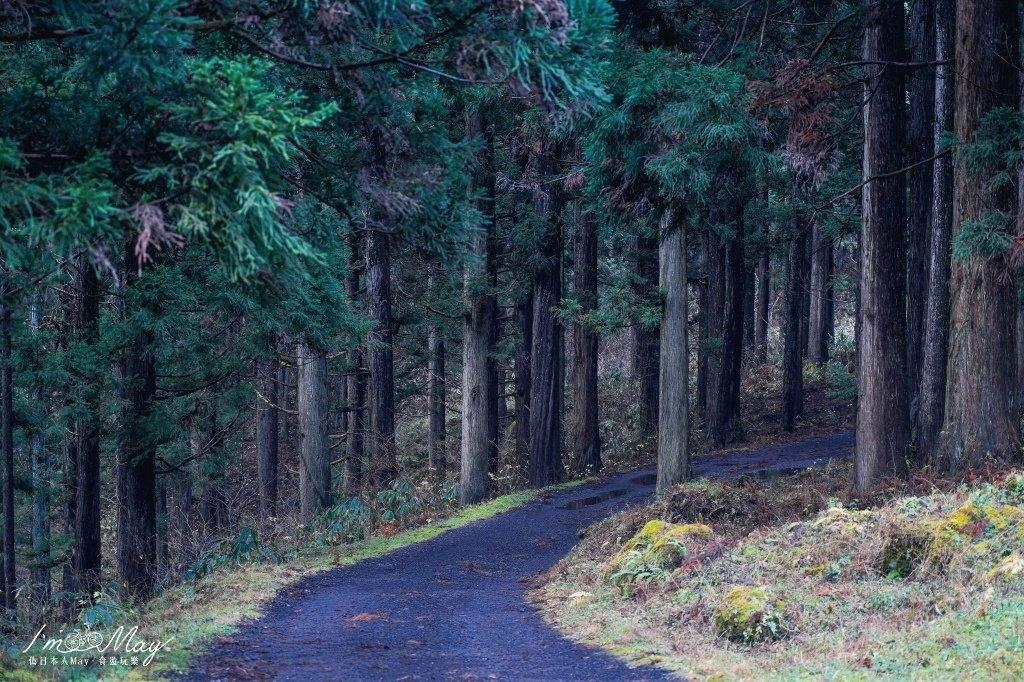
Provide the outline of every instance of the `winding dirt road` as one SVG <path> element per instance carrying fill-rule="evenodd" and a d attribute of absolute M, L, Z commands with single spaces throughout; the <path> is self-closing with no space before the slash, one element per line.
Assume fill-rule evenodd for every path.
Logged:
<path fill-rule="evenodd" d="M 527 579 L 555 564 L 576 543 L 580 529 L 627 506 L 645 502 L 653 492 L 653 470 L 642 470 L 607 478 L 595 484 L 560 493 L 390 554 L 306 578 L 276 598 L 260 619 L 246 623 L 230 638 L 220 641 L 199 658 L 187 678 L 197 680 L 410 680 L 435 679 L 570 680 L 662 680 L 668 675 L 657 668 L 631 668 L 608 654 L 570 642 L 545 625 L 524 599 Z M 695 475 L 728 478 L 750 473 L 808 467 L 834 457 L 849 456 L 853 433 L 846 431 L 834 435 L 749 451 L 715 455 L 696 461 Z"/>

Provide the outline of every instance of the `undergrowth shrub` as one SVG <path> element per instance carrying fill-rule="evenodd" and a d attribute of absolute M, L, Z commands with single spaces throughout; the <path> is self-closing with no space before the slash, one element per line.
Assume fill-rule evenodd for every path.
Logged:
<path fill-rule="evenodd" d="M 223 567 L 240 565 L 245 563 L 274 562 L 281 560 L 279 554 L 271 547 L 261 543 L 254 529 L 247 527 L 242 529 L 235 538 L 221 540 L 208 550 L 186 570 L 184 576 L 186 580 L 198 580 Z"/>
<path fill-rule="evenodd" d="M 369 509 L 357 496 L 322 511 L 317 521 L 317 525 L 320 532 L 316 533 L 317 541 L 320 545 L 333 545 L 353 542 L 363 539 L 366 535 L 371 513 Z"/>
<path fill-rule="evenodd" d="M 856 398 L 857 390 L 855 378 L 851 372 L 847 369 L 846 365 L 836 360 L 830 360 L 823 364 L 807 361 L 804 365 L 804 375 L 808 380 L 822 384 L 826 387 L 826 393 L 830 398 L 852 400 Z"/>
<path fill-rule="evenodd" d="M 377 495 L 377 501 L 380 506 L 380 518 L 386 523 L 401 523 L 420 511 L 423 505 L 412 485 L 406 479 L 398 479 L 387 489 L 380 491 Z"/>

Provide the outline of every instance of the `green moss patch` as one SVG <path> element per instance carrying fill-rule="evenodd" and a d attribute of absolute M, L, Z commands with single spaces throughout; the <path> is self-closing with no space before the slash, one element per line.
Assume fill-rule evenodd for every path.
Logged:
<path fill-rule="evenodd" d="M 631 586 L 635 583 L 667 578 L 670 571 L 678 566 L 712 535 L 712 528 L 703 524 L 676 524 L 658 520 L 650 520 L 608 560 L 604 575 L 624 593 L 629 593 Z"/>
<path fill-rule="evenodd" d="M 715 628 L 718 634 L 734 642 L 751 643 L 780 639 L 785 631 L 783 612 L 786 604 L 781 600 L 771 599 L 764 589 L 756 587 L 737 586 L 730 589 L 714 613 Z"/>

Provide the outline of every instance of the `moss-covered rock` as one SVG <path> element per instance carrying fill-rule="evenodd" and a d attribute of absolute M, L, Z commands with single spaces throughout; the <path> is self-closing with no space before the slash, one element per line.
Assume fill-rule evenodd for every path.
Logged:
<path fill-rule="evenodd" d="M 730 589 L 713 615 L 717 634 L 734 642 L 753 643 L 780 639 L 785 633 L 786 629 L 784 615 L 785 604 L 780 600 L 772 599 L 762 588 L 746 586 L 737 586 Z"/>
<path fill-rule="evenodd" d="M 947 568 L 957 555 L 981 557 L 1005 550 L 1001 545 L 1001 537 L 1007 533 L 1016 533 L 1015 541 L 1024 530 L 1024 509 L 1013 505 L 971 501 L 942 517 L 923 521 L 907 520 L 893 524 L 885 532 L 882 547 L 876 560 L 876 566 L 881 574 L 893 577 L 908 577 L 920 566 L 925 565 L 934 568 Z"/>
<path fill-rule="evenodd" d="M 618 585 L 624 591 L 628 591 L 628 586 L 635 582 L 644 582 L 664 574 L 678 566 L 690 553 L 693 546 L 709 539 L 713 530 L 705 524 L 674 524 L 659 520 L 650 520 L 605 564 L 605 577 Z"/>

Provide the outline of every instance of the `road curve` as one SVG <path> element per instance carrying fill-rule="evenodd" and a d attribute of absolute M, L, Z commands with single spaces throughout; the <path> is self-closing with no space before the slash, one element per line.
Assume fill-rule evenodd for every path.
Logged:
<path fill-rule="evenodd" d="M 545 624 L 524 599 L 527 579 L 553 565 L 573 547 L 582 528 L 625 507 L 646 502 L 653 490 L 653 469 L 612 476 L 597 483 L 560 493 L 383 556 L 305 578 L 275 598 L 259 619 L 245 623 L 233 636 L 220 641 L 197 659 L 188 680 L 412 680 L 445 679 L 560 680 L 651 680 L 667 678 L 667 673 L 651 667 L 630 668 L 614 656 L 570 642 Z M 742 452 L 723 453 L 696 461 L 695 475 L 728 478 L 754 472 L 802 468 L 851 453 L 852 432 L 846 431 L 829 436 Z"/>

